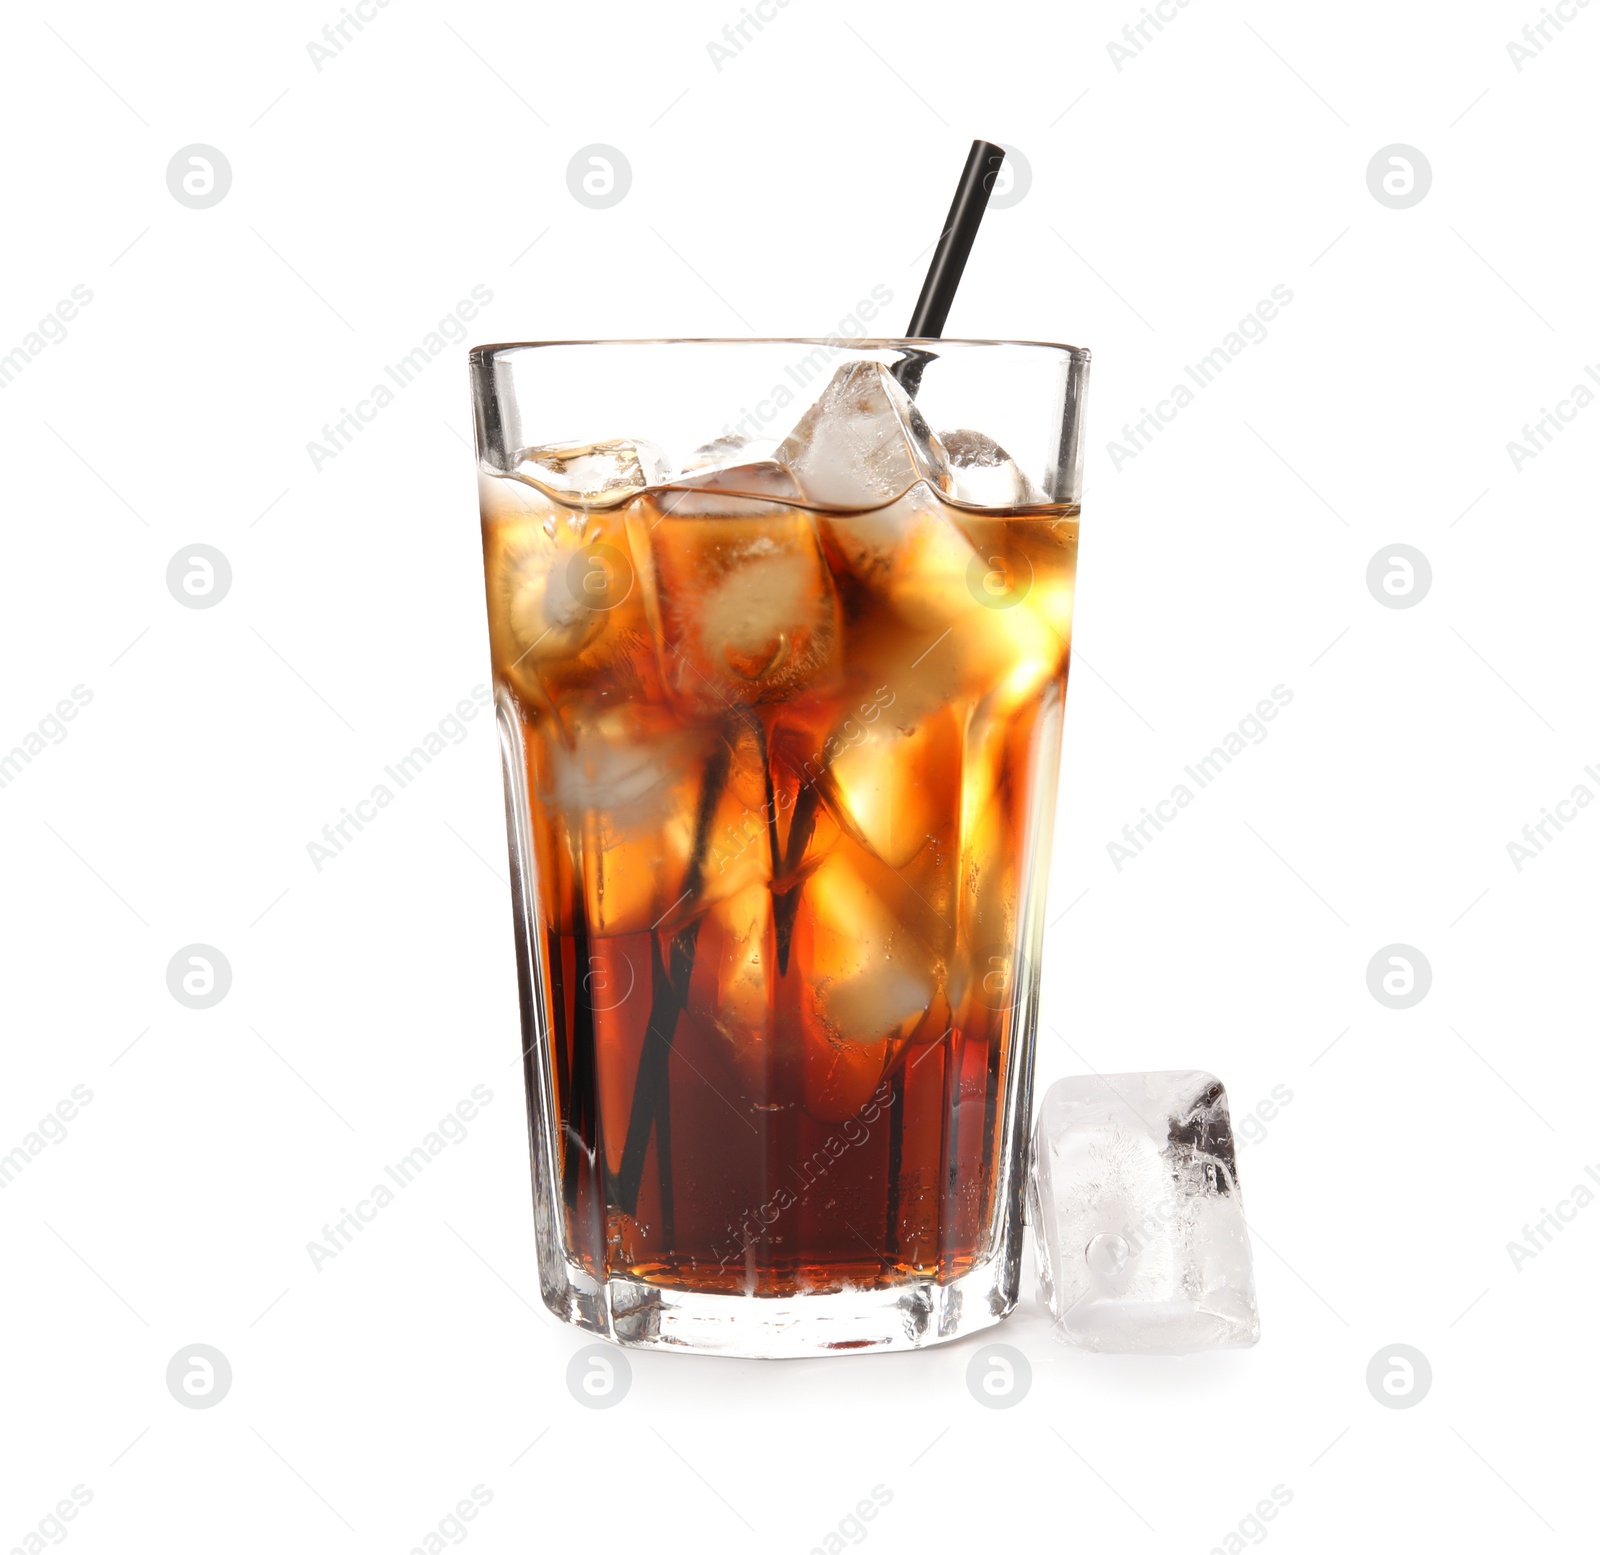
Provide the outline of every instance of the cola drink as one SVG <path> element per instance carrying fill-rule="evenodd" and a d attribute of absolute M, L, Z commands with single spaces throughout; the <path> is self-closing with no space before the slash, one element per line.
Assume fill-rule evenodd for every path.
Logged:
<path fill-rule="evenodd" d="M 881 360 L 843 364 L 783 440 L 723 436 L 681 458 L 634 438 L 513 448 L 479 472 L 490 641 L 505 749 L 537 1176 L 541 1172 L 546 1298 L 563 1313 L 624 1338 L 660 1339 L 660 1312 L 694 1310 L 693 1334 L 717 1328 L 691 1297 L 816 1298 L 950 1288 L 996 1257 L 1001 1200 L 1014 1197 L 1018 1093 L 1025 1094 L 1036 967 L 1018 980 L 1038 937 L 1072 623 L 1079 506 L 1041 490 L 1003 447 L 976 429 L 933 430 Z"/>

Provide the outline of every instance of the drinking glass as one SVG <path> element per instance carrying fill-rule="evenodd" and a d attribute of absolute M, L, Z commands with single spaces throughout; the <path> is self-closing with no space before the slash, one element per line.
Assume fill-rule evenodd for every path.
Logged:
<path fill-rule="evenodd" d="M 1075 585 L 1086 351 L 1062 345 L 990 341 L 761 339 L 483 345 L 471 353 L 490 641 L 504 772 L 540 1278 L 551 1311 L 616 1342 L 765 1357 L 921 1347 L 997 1323 L 1016 1303 L 1042 925 Z"/>

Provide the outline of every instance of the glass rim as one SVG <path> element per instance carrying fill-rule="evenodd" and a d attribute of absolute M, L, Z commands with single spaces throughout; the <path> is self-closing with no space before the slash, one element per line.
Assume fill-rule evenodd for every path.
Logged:
<path fill-rule="evenodd" d="M 1090 361 L 1090 349 L 1061 342 L 1009 339 L 946 337 L 846 337 L 833 336 L 751 337 L 663 337 L 555 339 L 488 343 L 470 347 L 469 354 L 473 360 L 487 359 L 505 352 L 565 346 L 763 346 L 784 345 L 864 350 L 901 349 L 912 351 L 926 351 L 952 347 L 1004 347 L 1056 352 L 1077 361 Z"/>

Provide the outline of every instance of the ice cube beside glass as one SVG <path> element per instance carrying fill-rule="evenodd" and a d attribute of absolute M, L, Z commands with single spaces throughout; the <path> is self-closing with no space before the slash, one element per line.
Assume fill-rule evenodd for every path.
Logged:
<path fill-rule="evenodd" d="M 1260 1338 L 1251 1250 L 1241 1199 L 1226 1091 L 1219 1079 L 1201 1070 L 1070 1077 L 1054 1082 L 1043 1099 L 1034 1136 L 1030 1204 L 1041 1295 L 1058 1338 L 1087 1350 L 1122 1353 L 1176 1353 L 1252 1346 Z"/>

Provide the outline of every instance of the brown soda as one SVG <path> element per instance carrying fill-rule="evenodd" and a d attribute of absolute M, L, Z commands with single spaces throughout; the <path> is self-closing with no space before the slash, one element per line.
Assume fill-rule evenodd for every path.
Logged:
<path fill-rule="evenodd" d="M 1028 871 L 1044 869 L 1036 817 L 1049 814 L 1069 653 L 1078 524 L 1076 505 L 977 510 L 947 503 L 923 485 L 872 511 L 817 511 L 774 497 L 656 489 L 601 511 L 572 511 L 516 481 L 484 477 L 484 543 L 492 654 L 501 701 L 514 709 L 538 930 L 533 958 L 558 1112 L 559 1195 L 568 1254 L 595 1276 L 631 1276 L 673 1289 L 772 1296 L 957 1277 L 987 1257 L 1010 1061 L 1017 958 L 1027 938 Z"/>

